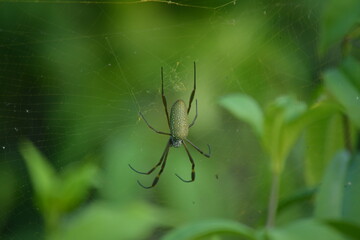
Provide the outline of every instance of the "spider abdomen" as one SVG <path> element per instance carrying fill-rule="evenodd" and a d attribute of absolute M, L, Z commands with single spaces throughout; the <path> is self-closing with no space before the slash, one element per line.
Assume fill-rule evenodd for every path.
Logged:
<path fill-rule="evenodd" d="M 173 105 L 171 109 L 170 116 L 170 127 L 171 135 L 175 138 L 180 140 L 185 139 L 188 135 L 189 126 L 188 121 L 187 108 L 185 102 L 182 100 L 177 100 Z"/>

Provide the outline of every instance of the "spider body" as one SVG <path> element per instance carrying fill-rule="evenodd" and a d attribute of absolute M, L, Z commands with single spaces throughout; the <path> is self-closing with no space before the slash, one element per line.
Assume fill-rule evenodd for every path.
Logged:
<path fill-rule="evenodd" d="M 170 130 L 172 146 L 177 148 L 181 146 L 182 144 L 182 140 L 187 138 L 189 130 L 188 116 L 187 112 L 187 108 L 185 102 L 182 100 L 177 100 L 173 105 L 170 112 Z"/>
<path fill-rule="evenodd" d="M 168 111 L 166 98 L 164 94 L 163 79 L 163 68 L 161 68 L 162 94 L 162 99 L 165 110 L 165 112 L 170 133 L 159 131 L 152 127 L 147 121 L 141 112 L 138 112 L 150 129 L 157 133 L 170 136 L 159 162 L 151 169 L 147 172 L 141 172 L 135 169 L 129 164 L 129 167 L 134 171 L 140 174 L 150 175 L 154 170 L 160 166 L 160 170 L 154 179 L 152 184 L 148 187 L 144 186 L 138 180 L 138 184 L 144 188 L 148 189 L 153 187 L 157 184 L 166 164 L 167 158 L 169 151 L 170 147 L 174 147 L 177 148 L 183 145 L 188 156 L 192 166 L 191 179 L 189 180 L 185 180 L 181 177 L 179 175 L 175 174 L 178 178 L 184 182 L 193 182 L 195 179 L 195 163 L 186 145 L 189 144 L 193 147 L 200 153 L 206 157 L 210 157 L 211 150 L 208 144 L 209 154 L 205 153 L 201 150 L 188 139 L 187 138 L 190 129 L 194 124 L 197 118 L 198 112 L 196 99 L 196 113 L 193 120 L 189 125 L 188 117 L 194 97 L 196 89 L 196 65 L 194 61 L 194 87 L 189 100 L 189 104 L 188 108 L 183 100 L 177 100 L 171 108 L 170 117 Z"/>

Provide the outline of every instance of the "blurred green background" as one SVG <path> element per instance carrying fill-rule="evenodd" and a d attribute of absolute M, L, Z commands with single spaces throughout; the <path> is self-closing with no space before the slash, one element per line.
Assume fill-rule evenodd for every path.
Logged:
<path fill-rule="evenodd" d="M 111 2 L 95 1 L 47 1 L 0 1 L 0 8 L 0 198 L 0 239 L 159 239 L 172 229 L 198 221 L 213 219 L 235 220 L 251 227 L 258 228 L 265 225 L 271 181 L 270 162 L 253 130 L 219 105 L 219 99 L 227 94 L 242 93 L 252 97 L 263 108 L 280 96 L 289 95 L 311 106 L 323 91 L 322 70 L 341 62 L 341 53 L 323 39 L 327 22 L 322 22 L 324 8 L 330 1 L 228 1 L 213 0 L 209 1 L 178 1 L 170 3 L 155 1 L 115 1 Z M 302 192 L 308 193 L 298 204 L 279 209 L 276 223 L 281 226 L 312 215 L 314 198 L 311 193 L 322 177 L 326 164 L 344 145 L 340 114 L 311 126 L 314 144 L 309 144 L 302 134 L 291 151 L 281 179 L 280 202 Z M 196 164 L 196 182 L 183 184 L 173 173 L 190 179 L 191 165 L 184 149 L 171 148 L 165 170 L 157 186 L 149 191 L 142 188 L 135 182 L 139 180 L 146 186 L 151 184 L 155 175 L 148 176 L 136 174 L 128 167 L 129 163 L 140 171 L 146 171 L 158 162 L 168 138 L 151 131 L 137 113 L 142 112 L 152 126 L 161 131 L 168 131 L 161 95 L 160 67 L 164 67 L 164 85 L 169 107 L 179 98 L 188 101 L 193 85 L 193 61 L 197 63 L 197 89 L 195 97 L 198 101 L 199 115 L 189 134 L 189 139 L 204 151 L 211 144 L 212 156 L 208 159 L 190 148 Z M 318 164 L 309 173 L 304 158 L 319 158 Z M 319 152 L 316 143 L 324 141 L 330 144 Z M 230 235 L 210 239 L 239 239 Z M 340 11 L 340 17 L 350 18 Z M 190 118 L 195 116 L 193 107 Z"/>

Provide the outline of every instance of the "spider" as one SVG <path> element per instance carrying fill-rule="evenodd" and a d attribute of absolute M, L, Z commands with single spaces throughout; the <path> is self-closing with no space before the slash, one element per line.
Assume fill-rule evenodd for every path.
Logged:
<path fill-rule="evenodd" d="M 208 144 L 209 154 L 205 153 L 201 150 L 189 140 L 187 139 L 188 133 L 190 128 L 194 125 L 198 115 L 197 99 L 196 102 L 196 112 L 195 116 L 193 120 L 189 125 L 188 121 L 188 117 L 194 97 L 196 89 L 196 64 L 194 61 L 194 87 L 189 100 L 189 105 L 187 109 L 184 100 L 179 99 L 172 105 L 170 113 L 170 118 L 168 111 L 166 98 L 164 94 L 163 73 L 163 67 L 161 67 L 161 76 L 162 86 L 161 84 L 162 92 L 162 99 L 165 110 L 167 121 L 170 131 L 170 133 L 159 131 L 152 127 L 145 118 L 143 114 L 139 112 L 140 115 L 150 129 L 159 134 L 166 135 L 170 136 L 159 162 L 151 169 L 147 172 L 141 172 L 135 169 L 129 164 L 130 168 L 137 173 L 142 174 L 148 175 L 152 173 L 155 169 L 161 166 L 160 170 L 150 186 L 147 187 L 142 184 L 139 180 L 137 181 L 140 186 L 146 189 L 152 188 L 157 184 L 166 164 L 167 159 L 170 147 L 178 148 L 183 144 L 190 161 L 192 165 L 191 180 L 186 180 L 181 177 L 177 174 L 175 174 L 181 181 L 186 182 L 193 182 L 195 179 L 195 164 L 193 159 L 187 147 L 187 143 L 194 147 L 197 151 L 209 159 L 211 152 L 210 146 Z"/>

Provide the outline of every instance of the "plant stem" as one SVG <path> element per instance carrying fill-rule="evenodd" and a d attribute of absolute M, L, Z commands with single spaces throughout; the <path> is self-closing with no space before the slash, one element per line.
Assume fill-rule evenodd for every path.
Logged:
<path fill-rule="evenodd" d="M 274 171 L 273 174 L 271 190 L 269 201 L 268 210 L 268 215 L 267 220 L 266 227 L 269 228 L 273 227 L 275 224 L 276 214 L 278 206 L 278 199 L 280 180 L 280 174 L 278 171 Z"/>

